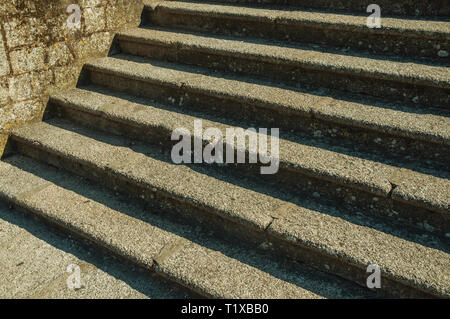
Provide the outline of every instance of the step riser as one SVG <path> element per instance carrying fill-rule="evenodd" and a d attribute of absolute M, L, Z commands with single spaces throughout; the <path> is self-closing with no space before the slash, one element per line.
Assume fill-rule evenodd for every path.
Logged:
<path fill-rule="evenodd" d="M 364 14 L 368 5 L 374 3 L 374 1 L 368 0 L 343 0 L 339 1 L 331 0 L 209 0 L 209 2 L 240 4 L 263 5 L 293 6 L 291 7 L 322 9 L 329 11 L 355 12 Z M 433 17 L 437 16 L 444 17 L 450 17 L 450 6 L 446 5 L 446 0 L 402 0 L 398 1 L 386 0 L 377 0 L 376 3 L 382 8 L 382 14 L 391 15 Z"/>
<path fill-rule="evenodd" d="M 159 60 L 203 67 L 230 73 L 255 76 L 265 80 L 278 81 L 292 87 L 312 89 L 326 88 L 335 91 L 347 93 L 366 95 L 381 98 L 386 101 L 394 100 L 411 105 L 415 103 L 422 106 L 439 107 L 450 110 L 450 89 L 441 88 L 417 83 L 404 83 L 392 80 L 381 79 L 376 76 L 361 76 L 350 73 L 341 73 L 333 72 L 328 69 L 318 70 L 303 66 L 297 63 L 284 62 L 273 60 L 264 60 L 257 57 L 228 56 L 214 52 L 204 52 L 199 49 L 185 49 L 172 46 L 170 47 L 147 43 L 139 43 L 132 41 L 121 39 L 119 42 L 122 52 L 126 53 Z"/>
<path fill-rule="evenodd" d="M 214 230 L 221 232 L 224 237 L 231 236 L 252 244 L 258 244 L 269 241 L 272 245 L 273 253 L 289 257 L 308 264 L 317 269 L 326 272 L 351 280 L 366 288 L 366 280 L 369 275 L 364 267 L 345 263 L 337 259 L 300 245 L 295 245 L 286 240 L 283 235 L 272 232 L 241 221 L 231 220 L 220 215 L 220 212 L 210 211 L 203 207 L 198 207 L 194 203 L 172 198 L 167 194 L 161 194 L 152 190 L 149 186 L 138 185 L 120 176 L 115 176 L 114 172 L 104 168 L 94 167 L 83 162 L 78 162 L 48 151 L 37 146 L 28 144 L 17 137 L 12 136 L 14 150 L 21 154 L 46 163 L 92 180 L 114 190 L 129 194 L 148 203 L 153 208 L 159 209 L 169 214 L 188 220 L 194 223 L 205 223 Z M 395 296 L 418 298 L 433 297 L 427 293 L 391 279 L 381 272 L 383 285 L 379 293 Z"/>
<path fill-rule="evenodd" d="M 246 20 L 240 17 L 232 18 L 213 15 L 194 15 L 160 7 L 155 11 L 147 10 L 149 24 L 157 26 L 224 35 L 269 39 L 277 41 L 286 41 L 307 44 L 321 45 L 359 52 L 366 52 L 388 56 L 401 56 L 413 58 L 420 57 L 434 59 L 443 62 L 448 62 L 450 58 L 440 57 L 436 54 L 441 50 L 450 51 L 450 40 L 444 37 L 440 38 L 422 35 L 390 32 L 382 32 L 366 27 L 359 28 L 331 27 L 325 27 L 321 25 L 314 26 L 311 22 L 283 23 L 270 21 L 266 22 L 262 21 Z"/>
<path fill-rule="evenodd" d="M 123 78 L 114 74 L 104 73 L 86 68 L 86 77 L 96 84 L 120 91 L 139 95 L 154 99 L 164 104 L 172 105 L 233 120 L 249 122 L 253 127 L 255 122 L 261 127 L 279 127 L 281 132 L 290 132 L 296 134 L 304 134 L 313 138 L 318 131 L 324 139 L 339 140 L 345 145 L 358 146 L 359 151 L 380 154 L 385 158 L 385 154 L 395 154 L 395 158 L 413 157 L 424 162 L 432 162 L 431 166 L 443 170 L 447 170 L 446 160 L 450 157 L 450 150 L 447 144 L 443 144 L 433 136 L 414 136 L 402 135 L 397 130 L 388 135 L 385 129 L 377 130 L 372 127 L 357 127 L 354 122 L 345 123 L 341 120 L 335 122 L 322 118 L 320 114 L 313 114 L 309 112 L 293 111 L 276 105 L 260 104 L 254 101 L 248 102 L 217 95 L 211 92 L 200 92 L 184 87 L 177 87 L 144 82 L 129 78 Z"/>
<path fill-rule="evenodd" d="M 390 220 L 404 227 L 410 227 L 419 232 L 430 232 L 430 227 L 424 226 L 423 221 L 433 227 L 433 234 L 444 237 L 446 230 L 450 228 L 450 221 L 446 214 L 441 214 L 394 200 L 389 197 L 378 196 L 349 186 L 328 181 L 318 178 L 310 173 L 291 168 L 282 162 L 280 166 L 280 170 L 277 174 L 259 177 L 265 182 L 277 184 L 286 189 L 290 189 L 293 193 L 300 194 L 305 198 L 315 199 L 312 194 L 319 194 L 321 203 L 327 203 L 341 208 L 345 211 L 356 213 L 363 212 L 370 216 L 379 217 Z M 165 151 L 170 153 L 171 147 L 176 143 L 170 140 L 171 131 L 160 127 L 137 126 L 130 123 L 116 121 L 65 105 L 60 105 L 53 102 L 48 106 L 54 113 L 81 125 L 128 137 L 157 145 L 162 145 Z M 234 174 L 241 173 L 253 178 L 260 175 L 260 166 L 256 164 L 241 164 L 219 168 L 223 172 Z"/>

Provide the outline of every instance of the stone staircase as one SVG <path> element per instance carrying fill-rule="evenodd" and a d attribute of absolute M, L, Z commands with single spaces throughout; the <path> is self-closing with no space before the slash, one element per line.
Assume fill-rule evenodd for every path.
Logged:
<path fill-rule="evenodd" d="M 179 285 L 200 296 L 218 298 L 313 298 L 450 297 L 450 114 L 450 7 L 443 1 L 379 1 L 383 13 L 399 16 L 382 18 L 382 29 L 367 28 L 366 0 L 334 1 L 225 1 L 208 2 L 151 1 L 145 5 L 142 27 L 117 33 L 110 56 L 86 63 L 77 89 L 51 96 L 44 121 L 13 130 L 5 157 L 0 164 L 0 199 L 47 222 L 164 278 L 171 285 Z M 204 128 L 255 127 L 280 128 L 279 173 L 272 175 L 260 175 L 260 164 L 174 164 L 170 157 L 172 131 L 183 126 L 193 132 L 195 119 L 202 119 Z M 366 288 L 367 266 L 377 264 L 381 272 L 381 289 Z M 207 144 L 204 136 L 193 136 Z"/>

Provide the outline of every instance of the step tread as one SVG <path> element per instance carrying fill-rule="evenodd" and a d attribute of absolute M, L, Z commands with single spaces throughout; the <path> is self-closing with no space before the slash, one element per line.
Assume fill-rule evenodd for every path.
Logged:
<path fill-rule="evenodd" d="M 390 133 L 395 135 L 410 136 L 427 142 L 431 141 L 450 146 L 450 119 L 442 113 L 433 113 L 426 109 L 414 108 L 399 106 L 395 108 L 379 106 L 368 103 L 359 103 L 300 92 L 293 90 L 249 81 L 245 78 L 236 76 L 231 77 L 215 76 L 200 68 L 181 67 L 170 63 L 156 63 L 148 59 L 124 55 L 118 55 L 111 57 L 103 58 L 88 62 L 85 67 L 92 70 L 109 73 L 144 81 L 184 88 L 187 92 L 191 91 L 203 93 L 233 100 L 241 100 L 270 107 L 280 111 L 295 112 L 309 117 L 313 115 L 317 118 Z"/>
<path fill-rule="evenodd" d="M 274 232 L 279 237 L 322 254 L 338 258 L 340 262 L 348 263 L 365 270 L 368 264 L 374 263 L 379 265 L 383 274 L 394 280 L 436 295 L 449 295 L 450 279 L 447 271 L 450 266 L 450 255 L 442 251 L 396 237 L 381 231 L 358 225 L 328 214 L 315 211 L 205 175 L 186 167 L 155 159 L 143 154 L 145 147 L 138 154 L 129 148 L 115 145 L 124 145 L 118 137 L 99 135 L 95 139 L 45 123 L 38 123 L 15 130 L 12 138 L 18 142 L 20 138 L 28 145 L 34 145 L 74 161 L 99 168 L 118 175 L 132 182 L 137 183 L 208 210 L 262 231 Z M 107 144 L 98 140 L 112 139 Z M 54 122 L 64 126 L 63 120 Z M 77 130 L 83 130 L 78 127 L 72 127 Z"/>
<path fill-rule="evenodd" d="M 279 153 L 280 166 L 307 173 L 327 180 L 360 188 L 367 191 L 371 191 L 378 195 L 387 196 L 392 189 L 391 182 L 397 186 L 393 191 L 394 198 L 420 205 L 449 214 L 450 180 L 392 166 L 311 146 L 293 142 L 282 138 L 281 133 Z M 118 122 L 126 122 L 147 132 L 153 129 L 164 129 L 167 133 L 167 139 L 174 130 L 183 127 L 194 133 L 194 121 L 199 118 L 193 116 L 127 100 L 116 96 L 107 95 L 88 90 L 78 88 L 51 97 L 51 101 L 62 106 L 69 106 L 77 110 L 99 115 Z M 233 127 L 220 122 L 203 119 L 203 128 L 216 127 L 221 131 L 226 143 L 226 128 Z"/>
<path fill-rule="evenodd" d="M 118 260 L 90 245 L 78 242 L 66 234 L 62 234 L 26 214 L 10 208 L 4 203 L 0 201 L 0 298 L 5 299 L 17 298 L 36 299 L 60 299 L 64 298 L 91 299 L 104 299 L 117 298 L 136 299 L 147 298 L 156 299 L 167 298 L 171 299 L 192 298 L 186 291 L 172 287 L 168 290 L 167 283 L 151 273 L 139 272 L 132 264 Z M 83 289 L 68 289 L 66 281 L 67 277 L 67 267 L 73 263 L 81 268 Z"/>
<path fill-rule="evenodd" d="M 238 39 L 213 37 L 190 33 L 182 33 L 157 29 L 141 28 L 133 28 L 118 33 L 119 40 L 128 40 L 150 44 L 154 44 L 178 48 L 177 50 L 186 49 L 215 54 L 244 57 L 246 58 L 277 63 L 285 63 L 322 71 L 356 75 L 360 77 L 364 77 L 396 81 L 431 86 L 436 86 L 444 88 L 450 88 L 450 73 L 447 66 L 430 65 L 404 61 L 398 61 L 326 52 L 298 47 L 284 46 L 269 43 L 265 41 L 260 43 L 245 41 Z"/>
<path fill-rule="evenodd" d="M 303 265 L 283 269 L 284 275 L 278 277 L 271 274 L 281 272 L 280 265 L 270 259 L 262 258 L 260 254 L 207 237 L 199 231 L 186 229 L 186 226 L 168 221 L 98 187 L 91 185 L 84 180 L 20 156 L 15 156 L 0 164 L 0 195 L 18 206 L 93 242 L 118 254 L 149 270 L 153 270 L 162 275 L 208 297 L 223 298 L 319 298 L 323 296 L 301 287 L 306 286 L 326 296 L 357 297 L 359 293 L 364 296 L 368 294 L 336 277 L 323 274 Z M 51 175 L 54 180 L 41 177 L 43 175 Z M 34 175 L 32 171 L 39 171 L 40 176 Z M 182 236 L 186 234 L 195 240 Z"/>
<path fill-rule="evenodd" d="M 367 27 L 367 15 L 347 14 L 343 14 L 328 12 L 296 9 L 298 10 L 291 10 L 272 8 L 259 8 L 240 5 L 235 5 L 187 2 L 171 1 L 164 1 L 157 4 L 154 8 L 168 10 L 172 13 L 182 13 L 199 16 L 204 15 L 232 18 L 239 20 L 248 20 L 261 21 L 282 24 L 309 24 L 324 28 L 347 29 L 379 34 L 387 33 L 416 36 L 424 35 L 432 37 L 446 38 L 450 36 L 450 30 L 448 26 L 448 21 L 441 21 L 421 19 L 409 19 L 398 17 L 382 17 L 382 28 L 378 29 L 371 29 Z"/>

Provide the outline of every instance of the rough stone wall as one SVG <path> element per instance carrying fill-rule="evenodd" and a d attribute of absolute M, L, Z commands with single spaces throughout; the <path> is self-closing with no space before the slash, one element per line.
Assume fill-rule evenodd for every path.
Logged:
<path fill-rule="evenodd" d="M 0 156 L 9 130 L 13 127 L 31 121 L 41 119 L 49 94 L 75 86 L 83 63 L 89 59 L 107 55 L 115 31 L 139 24 L 143 7 L 142 0 L 0 0 Z M 67 13 L 70 4 L 78 5 L 81 10 L 80 28 L 70 27 L 67 22 L 75 22 L 73 12 Z"/>

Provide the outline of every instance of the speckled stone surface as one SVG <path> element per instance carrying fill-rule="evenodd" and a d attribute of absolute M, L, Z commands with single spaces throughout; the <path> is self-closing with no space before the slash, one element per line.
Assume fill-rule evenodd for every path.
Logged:
<path fill-rule="evenodd" d="M 142 1 L 80 1 L 83 17 L 80 32 L 66 36 L 57 3 L 35 0 L 19 6 L 13 1 L 0 8 L 0 155 L 0 297 L 19 298 L 299 298 L 450 297 L 450 162 L 449 92 L 450 8 L 440 0 L 378 0 L 382 8 L 381 28 L 368 28 L 365 0 L 221 0 L 222 5 L 203 2 L 145 0 L 141 26 L 137 27 Z M 215 127 L 228 143 L 226 128 L 271 127 L 280 129 L 280 170 L 273 176 L 259 175 L 260 164 L 174 164 L 169 153 L 174 144 L 169 135 L 180 126 L 193 132 L 195 119 L 203 119 L 203 128 Z M 80 264 L 83 284 L 80 290 L 67 290 L 67 263 Z M 380 266 L 382 289 L 367 289 L 368 265 Z M 193 140 L 205 144 L 212 139 L 196 133 Z M 14 126 L 44 116 L 44 120 L 9 130 Z M 104 57 L 86 62 L 78 79 L 83 62 L 94 56 Z M 78 88 L 63 92 L 56 91 L 77 84 Z"/>
<path fill-rule="evenodd" d="M 84 299 L 89 298 L 115 298 L 119 299 L 130 298 L 188 298 L 188 294 L 182 290 L 167 284 L 152 274 L 143 272 L 129 263 L 124 263 L 115 258 L 96 249 L 91 245 L 81 244 L 72 238 L 57 232 L 35 219 L 16 210 L 8 208 L 2 201 L 0 205 L 0 267 L 0 298 L 49 298 L 53 299 L 70 298 Z M 72 289 L 68 287 L 67 280 L 72 273 L 67 272 L 67 266 L 76 265 L 80 267 L 81 289 Z"/>
<path fill-rule="evenodd" d="M 280 139 L 280 166 L 288 167 L 312 174 L 337 182 L 372 191 L 377 194 L 386 196 L 391 190 L 390 177 L 402 171 L 394 167 L 379 164 L 371 161 L 365 161 L 356 157 L 352 157 L 292 142 L 288 140 Z M 54 103 L 59 103 L 73 107 L 80 111 L 88 112 L 122 123 L 127 122 L 131 125 L 138 127 L 143 131 L 162 129 L 166 130 L 166 135 L 161 136 L 161 140 L 166 140 L 175 129 L 182 127 L 194 132 L 194 123 L 195 117 L 158 108 L 131 102 L 121 98 L 96 93 L 91 91 L 76 89 L 52 97 Z M 428 185 L 434 185 L 439 192 L 428 191 L 426 196 L 430 202 L 428 207 L 433 208 L 432 199 L 436 195 L 437 210 L 446 211 L 446 202 L 447 180 L 423 175 L 419 175 L 412 171 L 410 171 L 411 179 L 417 182 L 409 182 L 410 186 L 418 185 L 418 179 L 423 184 L 426 176 Z M 226 137 L 226 130 L 228 126 L 222 123 L 207 120 L 203 120 L 204 127 L 215 127 L 222 131 L 222 136 Z"/>
<path fill-rule="evenodd" d="M 366 184 L 368 189 L 373 190 L 378 194 L 387 195 L 391 190 L 390 177 L 398 175 L 396 169 L 376 163 L 372 163 L 355 158 L 351 158 L 337 154 L 329 153 L 322 150 L 304 146 L 304 151 L 295 152 L 300 146 L 286 142 L 281 144 L 282 149 L 280 157 L 291 161 L 293 167 L 309 167 L 308 171 L 313 172 L 320 175 L 320 171 L 328 171 L 328 176 L 334 176 L 338 179 L 343 180 L 351 179 L 351 176 L 361 176 L 353 180 L 353 184 Z M 269 94 L 271 87 L 266 87 L 229 80 L 180 71 L 172 70 L 184 84 L 183 88 L 189 88 L 193 90 L 212 91 L 220 91 L 220 95 L 232 95 L 234 99 L 243 98 L 251 100 L 262 99 L 267 94 L 272 104 L 284 104 L 289 95 Z M 127 74 L 131 77 L 153 82 L 168 81 L 158 75 L 162 73 L 161 67 L 150 64 L 142 65 L 136 62 L 106 58 L 90 63 L 90 67 L 120 74 Z M 426 178 L 432 178 L 441 191 L 437 194 L 431 191 L 427 193 L 430 202 L 434 196 L 437 196 L 437 206 L 442 206 L 442 200 L 447 203 L 449 198 L 447 185 L 449 180 L 430 177 Z M 292 98 L 290 106 L 295 108 L 298 104 Z M 440 125 L 439 130 L 448 130 L 446 125 Z M 448 122 L 448 118 L 439 118 L 444 122 Z M 282 90 L 273 87 L 273 91 Z M 301 160 L 304 165 L 298 165 Z M 290 91 L 293 96 L 295 91 Z M 432 205 L 426 205 L 427 209 Z M 314 106 L 308 104 L 310 108 Z"/>
<path fill-rule="evenodd" d="M 280 46 L 238 40 L 214 38 L 207 36 L 195 35 L 151 29 L 137 28 L 118 33 L 121 39 L 131 39 L 146 43 L 154 43 L 164 46 L 177 46 L 184 49 L 198 50 L 199 52 L 212 54 L 229 55 L 264 61 L 272 61 L 276 63 L 284 63 L 297 67 L 301 66 L 317 70 L 330 70 L 334 72 L 355 74 L 366 77 L 413 83 L 418 85 L 437 86 L 444 88 L 450 88 L 450 75 L 446 67 L 392 61 L 330 53 Z"/>
<path fill-rule="evenodd" d="M 252 20 L 266 20 L 283 24 L 286 23 L 296 23 L 305 22 L 342 29 L 346 27 L 355 27 L 355 29 L 364 29 L 369 32 L 366 24 L 367 16 L 344 14 L 338 14 L 330 12 L 317 12 L 304 10 L 283 10 L 278 7 L 271 8 L 265 7 L 260 8 L 256 7 L 236 6 L 232 6 L 221 4 L 183 2 L 177 1 L 163 1 L 157 4 L 157 7 L 166 10 L 171 10 L 175 13 L 185 12 L 194 15 L 207 15 L 232 17 L 241 20 L 251 19 Z M 439 35 L 443 37 L 450 35 L 447 22 L 443 21 L 429 21 L 395 18 L 383 18 L 383 29 L 374 31 L 395 33 L 396 32 L 403 33 L 411 32 L 413 34 Z"/>
<path fill-rule="evenodd" d="M 97 187 L 84 180 L 23 157 L 13 157 L 8 159 L 8 163 L 0 163 L 1 196 L 30 213 L 42 217 L 76 236 L 80 236 L 150 271 L 156 270 L 162 277 L 186 286 L 191 290 L 204 296 L 226 298 L 315 298 L 326 297 L 343 298 L 370 297 L 370 293 L 332 276 L 328 276 L 301 265 L 295 268 L 287 265 L 283 267 L 274 259 L 232 244 L 216 239 L 188 226 L 172 222 L 128 202 L 124 198 Z M 85 263 L 81 265 L 83 274 L 90 270 L 86 288 L 91 284 L 91 296 L 88 290 L 79 296 L 101 297 L 98 293 L 107 274 L 100 276 L 101 271 L 96 271 L 94 267 Z M 16 245 L 24 244 L 23 255 L 39 253 L 32 247 L 40 242 L 27 237 L 15 228 L 11 228 L 15 238 L 22 239 Z M 55 296 L 71 297 L 62 292 L 61 283 L 56 280 L 43 289 L 42 297 Z M 24 180 L 32 181 L 34 185 L 48 184 L 46 188 L 35 189 L 31 192 L 16 187 L 15 181 Z M 126 297 L 125 291 L 115 291 L 119 288 L 124 289 L 118 282 L 118 288 L 111 284 L 110 291 L 104 291 L 103 296 L 116 297 Z M 166 283 L 168 295 L 181 296 L 177 289 L 171 291 L 171 283 Z M 14 255 L 15 260 L 7 261 L 8 265 L 25 256 L 8 250 L 7 252 Z M 30 278 L 23 284 L 34 285 L 40 284 L 36 278 Z M 68 262 L 75 259 L 70 259 L 70 255 L 59 253 Z M 14 176 L 13 180 L 4 181 L 6 170 L 9 177 Z M 53 259 L 53 255 L 45 254 L 42 250 L 43 258 Z M 0 239 L 3 243 L 6 239 L 2 231 Z M 113 268 L 115 264 L 108 264 L 103 267 Z M 139 276 L 150 276 L 150 274 L 138 273 Z M 153 287 L 155 294 L 160 286 Z M 28 276 L 24 266 L 23 276 Z M 18 276 L 17 272 L 13 272 L 9 275 Z M 26 262 L 33 261 L 31 255 Z M 50 251 L 52 247 L 43 247 Z M 8 192 L 8 185 L 12 187 Z"/>
<path fill-rule="evenodd" d="M 322 10 L 296 9 L 283 6 L 274 7 L 266 6 L 251 6 L 202 3 L 194 3 L 170 1 L 159 3 L 147 8 L 147 14 L 153 25 L 195 31 L 199 31 L 243 37 L 267 38 L 279 41 L 315 44 L 314 47 L 333 47 L 344 52 L 368 52 L 379 55 L 398 56 L 407 56 L 414 59 L 419 57 L 448 62 L 448 54 L 450 46 L 448 32 L 448 21 L 435 19 L 421 19 L 409 17 L 387 17 L 386 12 L 386 4 L 381 5 L 382 10 L 380 22 L 380 28 L 369 28 L 367 22 L 369 14 L 364 11 L 351 14 L 347 12 L 341 14 L 330 11 L 331 3 L 326 11 Z"/>
<path fill-rule="evenodd" d="M 307 209 L 267 195 L 260 193 L 202 174 L 184 166 L 176 165 L 151 157 L 149 151 L 135 145 L 133 149 L 140 149 L 139 153 L 122 146 L 124 142 L 114 137 L 97 133 L 93 140 L 93 132 L 84 130 L 84 135 L 71 131 L 83 132 L 83 129 L 59 120 L 53 120 L 54 126 L 44 123 L 39 123 L 14 131 L 14 138 L 27 144 L 90 166 L 110 170 L 113 175 L 121 176 L 133 184 L 139 184 L 160 193 L 233 220 L 260 232 L 267 231 L 276 237 L 306 248 L 314 250 L 314 255 L 336 257 L 335 263 L 350 264 L 363 270 L 372 259 L 382 267 L 382 273 L 388 278 L 436 295 L 448 295 L 448 268 L 450 260 L 449 255 L 443 251 L 400 239 L 380 231 L 360 226 L 332 216 Z M 122 154 L 115 159 L 109 154 Z M 43 192 L 53 193 L 47 187 Z M 423 263 L 424 259 L 431 263 Z"/>
<path fill-rule="evenodd" d="M 230 102 L 239 100 L 250 101 L 254 104 L 278 109 L 282 112 L 294 111 L 305 114 L 310 113 L 329 120 L 341 121 L 342 119 L 355 125 L 381 129 L 416 137 L 427 139 L 431 138 L 449 144 L 450 138 L 449 121 L 447 117 L 434 115 L 426 112 L 409 112 L 387 108 L 378 107 L 365 104 L 353 103 L 341 100 L 322 98 L 316 95 L 303 93 L 278 87 L 245 82 L 238 77 L 231 79 L 192 72 L 196 69 L 186 68 L 186 71 L 174 69 L 167 70 L 163 68 L 164 64 L 157 64 L 145 59 L 133 58 L 115 56 L 117 57 L 97 60 L 89 63 L 87 67 L 95 70 L 117 74 L 133 79 L 142 80 L 167 86 L 182 86 L 186 93 L 200 92 L 209 95 L 229 98 Z M 360 111 L 367 108 L 367 112 Z M 170 63 L 166 67 L 171 68 Z"/>
<path fill-rule="evenodd" d="M 0 134 L 8 134 L 10 128 L 32 121 L 41 119 L 46 100 L 51 93 L 66 89 L 75 87 L 83 63 L 89 59 L 107 55 L 115 30 L 139 25 L 143 5 L 141 0 L 125 1 L 117 1 L 101 0 L 89 1 L 83 0 L 61 1 L 33 0 L 31 1 L 2 1 L 0 12 Z M 69 11 L 69 5 L 74 5 L 78 7 L 82 18 L 79 28 L 71 26 L 66 22 L 75 21 L 73 8 Z M 0 154 L 4 148 L 0 146 Z"/>
<path fill-rule="evenodd" d="M 330 13 L 335 12 L 351 12 L 354 14 L 364 14 L 368 5 L 372 3 L 370 0 L 343 0 L 339 1 L 331 0 L 207 0 L 197 0 L 196 3 L 211 3 L 235 5 L 242 5 L 269 9 L 282 7 L 297 10 L 301 8 L 308 10 L 317 9 Z M 440 17 L 444 18 L 450 16 L 450 8 L 447 8 L 445 0 L 399 0 L 394 2 L 389 0 L 378 0 L 377 4 L 383 8 L 383 12 L 387 15 L 427 17 Z M 145 0 L 144 3 L 149 6 L 155 6 L 160 2 L 152 0 Z"/>

